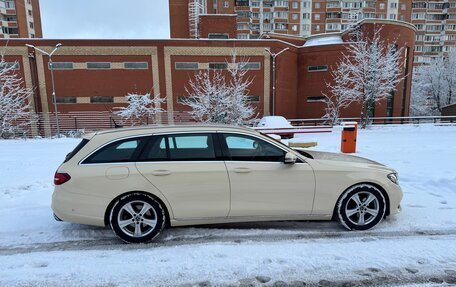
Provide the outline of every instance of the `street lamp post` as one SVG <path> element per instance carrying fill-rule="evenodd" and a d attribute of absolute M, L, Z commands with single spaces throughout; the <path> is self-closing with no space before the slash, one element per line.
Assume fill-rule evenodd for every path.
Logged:
<path fill-rule="evenodd" d="M 52 56 L 62 45 L 61 43 L 58 43 L 53 50 L 49 53 L 45 51 L 30 44 L 26 44 L 27 47 L 32 48 L 37 51 L 49 57 L 49 65 L 51 72 L 52 92 L 52 99 L 53 97 L 55 116 L 57 133 L 57 137 L 60 138 L 60 130 L 58 112 L 57 107 L 57 103 L 55 90 L 54 71 Z"/>
<path fill-rule="evenodd" d="M 272 80 L 273 84 L 272 89 L 272 114 L 274 117 L 275 113 L 275 103 L 276 85 L 276 57 L 280 55 L 282 53 L 288 50 L 289 50 L 289 48 L 285 48 L 280 51 L 276 53 L 272 53 L 270 49 L 266 48 L 264 49 L 271 55 L 272 59 L 272 72 L 273 70 Z"/>

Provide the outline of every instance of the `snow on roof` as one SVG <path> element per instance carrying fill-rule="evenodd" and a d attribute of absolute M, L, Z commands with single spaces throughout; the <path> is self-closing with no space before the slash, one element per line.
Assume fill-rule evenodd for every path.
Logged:
<path fill-rule="evenodd" d="M 308 39 L 303 46 L 303 47 L 316 46 L 326 45 L 337 44 L 342 44 L 343 42 L 342 38 L 340 34 L 336 35 L 327 35 L 319 37 L 313 37 Z"/>

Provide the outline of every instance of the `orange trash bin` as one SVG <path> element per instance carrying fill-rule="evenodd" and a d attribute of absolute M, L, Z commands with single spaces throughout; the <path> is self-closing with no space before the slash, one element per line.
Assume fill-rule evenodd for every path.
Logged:
<path fill-rule="evenodd" d="M 356 151 L 357 129 L 358 124 L 355 122 L 345 122 L 344 124 L 343 122 L 343 127 L 341 139 L 341 149 L 342 153 L 355 153 Z"/>

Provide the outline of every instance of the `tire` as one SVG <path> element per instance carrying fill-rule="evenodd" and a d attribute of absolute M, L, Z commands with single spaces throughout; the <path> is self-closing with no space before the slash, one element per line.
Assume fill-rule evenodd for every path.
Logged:
<path fill-rule="evenodd" d="M 110 214 L 110 225 L 115 234 L 123 241 L 129 243 L 146 243 L 152 241 L 164 228 L 166 220 L 165 212 L 161 204 L 152 197 L 146 194 L 140 193 L 132 193 L 121 198 L 114 204 Z"/>
<path fill-rule="evenodd" d="M 343 226 L 349 230 L 367 230 L 375 226 L 384 218 L 386 210 L 386 201 L 381 191 L 375 186 L 367 184 L 360 184 L 352 187 L 346 191 L 344 193 L 340 199 L 337 206 L 337 211 L 339 220 Z"/>

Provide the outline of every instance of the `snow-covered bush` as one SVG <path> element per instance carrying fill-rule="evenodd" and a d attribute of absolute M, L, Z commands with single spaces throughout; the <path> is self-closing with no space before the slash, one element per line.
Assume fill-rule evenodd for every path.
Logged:
<path fill-rule="evenodd" d="M 401 58 L 402 50 L 393 43 L 387 43 L 381 39 L 380 33 L 382 29 L 376 29 L 372 36 L 360 30 L 354 31 L 352 35 L 354 42 L 348 46 L 347 52 L 343 54 L 341 59 L 336 68 L 332 71 L 333 83 L 328 83 L 329 95 L 326 95 L 327 101 L 327 105 L 325 118 L 335 121 L 339 118 L 340 110 L 352 103 L 357 102 L 362 105 L 361 114 L 361 126 L 364 127 L 370 122 L 370 117 L 374 108 L 375 103 L 391 96 L 397 90 L 397 86 L 403 78 L 401 66 L 403 66 L 402 57 Z"/>
<path fill-rule="evenodd" d="M 32 113 L 29 105 L 33 95 L 33 89 L 25 88 L 24 81 L 15 71 L 15 64 L 11 65 L 4 60 L 3 56 L 0 55 L 0 138 L 10 138 L 25 135 L 30 129 L 32 124 L 36 119 L 36 115 Z"/>
<path fill-rule="evenodd" d="M 415 69 L 413 77 L 412 88 L 412 92 L 410 106 L 410 111 L 412 115 L 420 116 L 435 115 L 440 115 L 443 107 L 456 102 L 456 52 L 449 52 L 446 57 L 440 57 L 433 60 L 430 64 L 421 66 Z"/>
<path fill-rule="evenodd" d="M 257 115 L 254 107 L 249 103 L 248 98 L 249 92 L 248 88 L 252 82 L 252 78 L 246 76 L 248 70 L 244 68 L 249 60 L 242 59 L 238 62 L 234 53 L 231 58 L 231 62 L 227 63 L 227 71 L 219 70 L 206 70 L 196 72 L 193 78 L 189 82 L 189 87 L 185 87 L 188 96 L 183 99 L 181 103 L 191 108 L 190 114 L 196 121 L 204 123 L 218 123 L 236 125 L 246 125 L 256 123 Z"/>
<path fill-rule="evenodd" d="M 151 93 L 141 94 L 136 94 L 130 93 L 124 97 L 129 106 L 126 107 L 119 107 L 114 113 L 119 116 L 124 120 L 124 124 L 127 123 L 133 126 L 140 124 L 142 124 L 146 121 L 149 123 L 155 123 L 155 114 L 165 111 L 159 106 L 166 101 L 158 96 L 151 98 Z"/>

